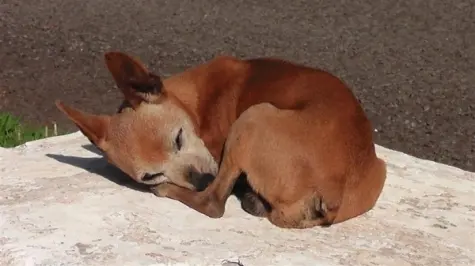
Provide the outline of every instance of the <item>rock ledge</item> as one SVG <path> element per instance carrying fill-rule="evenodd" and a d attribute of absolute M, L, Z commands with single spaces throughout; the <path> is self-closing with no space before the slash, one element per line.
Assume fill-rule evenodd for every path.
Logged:
<path fill-rule="evenodd" d="M 377 146 L 378 155 L 388 162 L 388 179 L 380 201 L 374 209 L 363 216 L 329 228 L 317 228 L 306 230 L 285 230 L 274 227 L 266 220 L 250 216 L 241 210 L 235 197 L 229 199 L 224 217 L 220 219 L 210 219 L 170 199 L 160 199 L 142 191 L 117 170 L 106 163 L 80 132 L 28 143 L 13 149 L 0 149 L 0 265 L 185 265 L 239 265 L 225 262 L 239 262 L 243 265 L 397 265 L 475 265 L 475 174 L 453 167 L 415 158 L 405 154 Z"/>

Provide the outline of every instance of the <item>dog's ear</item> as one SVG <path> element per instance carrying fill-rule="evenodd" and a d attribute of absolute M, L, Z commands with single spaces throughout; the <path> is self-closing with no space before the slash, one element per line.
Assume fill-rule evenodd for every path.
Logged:
<path fill-rule="evenodd" d="M 89 114 L 68 106 L 57 100 L 55 103 L 58 109 L 62 111 L 69 119 L 73 121 L 83 134 L 95 145 L 101 150 L 105 150 L 106 146 L 106 138 L 108 129 L 110 122 L 110 116 L 102 115 L 95 115 Z"/>
<path fill-rule="evenodd" d="M 162 93 L 163 84 L 160 77 L 152 73 L 138 60 L 124 53 L 115 51 L 105 53 L 104 56 L 106 64 L 118 87 L 122 92 L 126 101 L 130 103 L 134 109 L 143 102 L 148 102 L 150 103 L 156 101 Z"/>

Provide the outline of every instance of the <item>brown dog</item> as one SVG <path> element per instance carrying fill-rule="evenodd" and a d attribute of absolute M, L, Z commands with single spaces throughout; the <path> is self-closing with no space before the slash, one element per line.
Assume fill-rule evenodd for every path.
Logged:
<path fill-rule="evenodd" d="M 241 60 L 231 57 L 218 57 L 206 63 L 163 80 L 146 69 L 138 60 L 119 52 L 105 53 L 106 63 L 125 99 L 119 114 L 111 116 L 87 114 L 57 102 L 58 106 L 96 146 L 103 150 L 110 162 L 139 182 L 151 185 L 154 194 L 177 200 L 210 217 L 217 218 L 223 216 L 226 201 L 238 183 L 253 188 L 244 195 L 252 204 L 245 210 L 255 215 L 267 217 L 274 225 L 284 228 L 304 228 L 338 223 L 360 215 L 373 208 L 383 188 L 386 177 L 386 164 L 375 155 L 371 125 L 359 103 L 347 86 L 336 77 L 324 71 L 276 59 L 264 58 Z M 189 178 L 195 174 L 217 176 L 202 192 Z"/>

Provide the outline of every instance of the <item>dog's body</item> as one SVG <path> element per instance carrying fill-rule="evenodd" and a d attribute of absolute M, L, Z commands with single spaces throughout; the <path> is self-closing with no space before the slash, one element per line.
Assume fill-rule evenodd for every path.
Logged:
<path fill-rule="evenodd" d="M 255 215 L 267 217 L 276 226 L 287 228 L 305 228 L 338 223 L 362 214 L 373 208 L 383 188 L 386 177 L 386 164 L 376 156 L 371 125 L 359 103 L 347 86 L 336 77 L 326 72 L 281 60 L 265 58 L 242 60 L 231 57 L 217 57 L 209 62 L 163 80 L 148 71 L 141 63 L 122 53 L 112 52 L 106 55 L 107 66 L 126 97 L 119 114 L 111 117 L 88 115 L 58 103 L 58 107 L 66 113 L 89 139 L 106 153 L 110 161 L 139 182 L 151 184 L 156 195 L 175 199 L 208 216 L 217 218 L 223 215 L 227 199 L 243 176 L 252 190 L 248 190 L 243 197 L 252 203 L 245 210 Z M 199 191 L 190 182 L 190 173 L 218 175 L 205 190 Z"/>

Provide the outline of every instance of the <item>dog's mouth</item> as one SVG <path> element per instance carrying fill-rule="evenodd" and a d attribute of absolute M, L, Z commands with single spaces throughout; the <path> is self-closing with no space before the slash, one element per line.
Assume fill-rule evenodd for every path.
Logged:
<path fill-rule="evenodd" d="M 139 182 L 149 186 L 155 186 L 169 181 L 169 179 L 165 174 L 161 173 L 156 173 L 158 174 L 145 174 Z"/>

